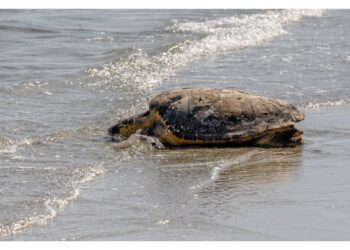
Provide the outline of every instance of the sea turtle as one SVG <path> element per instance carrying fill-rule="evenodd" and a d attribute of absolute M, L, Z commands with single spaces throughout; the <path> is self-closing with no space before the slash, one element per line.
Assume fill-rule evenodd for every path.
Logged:
<path fill-rule="evenodd" d="M 112 136 L 117 134 L 125 139 L 142 128 L 142 134 L 154 136 L 166 145 L 182 146 L 187 145 L 207 145 L 211 146 L 226 145 L 233 146 L 237 145 L 268 146 L 282 147 L 287 146 L 295 146 L 302 143 L 302 132 L 295 128 L 294 124 L 304 119 L 304 115 L 293 106 L 286 101 L 264 97 L 234 89 L 200 88 L 185 88 L 163 92 L 152 99 L 149 106 L 149 110 L 144 113 L 128 119 L 123 120 L 109 128 L 108 132 Z"/>

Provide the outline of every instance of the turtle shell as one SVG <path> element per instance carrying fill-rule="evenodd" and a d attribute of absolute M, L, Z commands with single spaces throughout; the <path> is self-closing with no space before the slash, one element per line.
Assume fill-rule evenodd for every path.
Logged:
<path fill-rule="evenodd" d="M 281 100 L 258 96 L 253 94 L 233 89 L 186 88 L 177 90 L 164 92 L 153 98 L 150 104 L 150 110 L 158 113 L 169 130 L 177 137 L 192 141 L 214 142 L 219 141 L 223 142 L 228 141 L 243 141 L 248 138 L 252 139 L 257 138 L 269 130 L 273 130 L 294 125 L 295 123 L 304 119 L 304 115 L 300 112 L 292 105 L 285 101 Z"/>

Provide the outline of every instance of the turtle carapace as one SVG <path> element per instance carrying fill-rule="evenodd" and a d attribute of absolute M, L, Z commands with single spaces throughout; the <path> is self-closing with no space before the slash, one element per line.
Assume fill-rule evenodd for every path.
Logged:
<path fill-rule="evenodd" d="M 302 132 L 295 128 L 294 124 L 304 119 L 304 115 L 293 106 L 286 101 L 264 97 L 233 89 L 187 88 L 163 92 L 152 99 L 149 106 L 149 110 L 142 114 L 122 121 L 108 129 L 110 135 L 120 134 L 123 138 L 127 138 L 141 128 L 143 133 L 157 137 L 166 145 L 227 145 L 231 146 L 240 145 L 275 146 L 295 146 L 302 143 Z"/>

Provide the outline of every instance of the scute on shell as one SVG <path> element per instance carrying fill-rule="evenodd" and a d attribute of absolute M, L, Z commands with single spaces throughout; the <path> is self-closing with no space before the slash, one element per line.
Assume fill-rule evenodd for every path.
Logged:
<path fill-rule="evenodd" d="M 150 104 L 150 109 L 158 112 L 162 118 L 167 124 L 169 129 L 178 137 L 190 140 L 202 140 L 207 141 L 239 139 L 258 136 L 266 131 L 294 125 L 295 123 L 304 119 L 304 115 L 293 106 L 286 101 L 264 97 L 249 93 L 232 89 L 187 88 L 171 91 L 167 91 L 160 94 L 153 98 Z"/>

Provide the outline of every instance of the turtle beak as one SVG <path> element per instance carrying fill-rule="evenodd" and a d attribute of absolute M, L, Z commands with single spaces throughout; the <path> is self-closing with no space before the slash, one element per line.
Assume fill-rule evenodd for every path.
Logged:
<path fill-rule="evenodd" d="M 114 136 L 112 135 L 119 134 L 119 126 L 117 123 L 117 125 L 110 127 L 108 130 L 109 135 Z"/>

